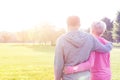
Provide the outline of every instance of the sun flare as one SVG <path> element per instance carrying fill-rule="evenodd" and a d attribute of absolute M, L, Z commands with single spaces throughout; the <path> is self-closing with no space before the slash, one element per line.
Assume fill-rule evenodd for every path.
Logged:
<path fill-rule="evenodd" d="M 82 28 L 88 28 L 93 20 L 98 19 L 105 17 L 105 16 L 110 18 L 113 19 L 117 10 L 120 8 L 119 3 L 120 1 L 116 0 L 102 0 L 98 1 L 94 0 L 87 1 L 89 0 L 69 0 L 71 1 L 66 0 L 62 0 L 58 1 L 54 0 L 19 0 L 21 1 L 15 0 L 1 0 L 0 3 L 0 31 L 16 31 L 28 29 L 40 24 L 41 23 L 47 21 L 45 22 L 49 22 L 54 25 L 58 27 L 66 27 L 66 18 L 70 15 L 76 15 L 80 16 Z M 109 4 L 107 4 L 108 3 L 109 1 Z M 106 3 L 107 5 L 106 7 Z"/>

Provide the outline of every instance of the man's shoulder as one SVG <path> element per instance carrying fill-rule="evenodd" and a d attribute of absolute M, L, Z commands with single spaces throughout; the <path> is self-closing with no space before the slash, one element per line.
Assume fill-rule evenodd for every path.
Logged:
<path fill-rule="evenodd" d="M 62 40 L 64 38 L 65 34 L 63 34 L 56 39 L 58 40 Z"/>
<path fill-rule="evenodd" d="M 57 38 L 57 42 L 60 42 L 58 43 L 62 42 L 63 42 L 63 41 L 65 34 L 63 34 Z"/>
<path fill-rule="evenodd" d="M 99 40 L 104 43 L 108 42 L 105 38 L 101 37 L 100 36 Z"/>
<path fill-rule="evenodd" d="M 84 31 L 80 31 L 81 34 L 88 36 L 93 36 L 89 33 Z"/>
<path fill-rule="evenodd" d="M 94 38 L 90 33 L 86 32 L 82 32 L 82 35 L 87 37 L 87 38 L 91 40 L 92 39 Z"/>

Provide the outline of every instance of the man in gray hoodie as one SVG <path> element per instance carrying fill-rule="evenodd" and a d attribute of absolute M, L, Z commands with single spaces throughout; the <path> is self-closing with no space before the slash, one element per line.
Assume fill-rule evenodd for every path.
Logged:
<path fill-rule="evenodd" d="M 68 32 L 65 34 L 59 37 L 57 41 L 55 52 L 54 69 L 55 76 L 55 80 L 62 80 L 60 79 L 65 80 L 89 80 L 90 74 L 90 72 L 88 71 L 81 72 L 70 74 L 64 74 L 63 71 L 64 67 L 67 66 L 73 66 L 81 63 L 86 61 L 89 57 L 89 56 L 92 51 L 105 52 L 103 53 L 108 52 L 112 49 L 112 45 L 109 41 L 108 44 L 104 45 L 99 42 L 96 38 L 89 34 L 81 31 L 79 31 L 80 24 L 80 20 L 78 16 L 70 16 L 69 18 L 68 16 L 67 22 L 68 28 Z"/>

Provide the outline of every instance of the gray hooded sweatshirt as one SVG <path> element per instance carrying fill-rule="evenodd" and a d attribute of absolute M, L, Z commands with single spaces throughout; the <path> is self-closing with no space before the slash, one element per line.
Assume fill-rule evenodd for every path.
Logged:
<path fill-rule="evenodd" d="M 105 45 L 101 44 L 96 38 L 89 34 L 81 31 L 71 31 L 73 32 L 69 32 L 64 35 L 62 35 L 62 36 L 58 38 L 55 51 L 54 67 L 55 79 L 56 80 L 62 80 L 60 79 L 65 80 L 89 80 L 89 73 L 90 75 L 89 71 L 80 72 L 71 74 L 67 74 L 67 75 L 63 73 L 63 68 L 66 66 L 73 66 L 81 63 L 86 61 L 88 59 L 91 52 L 92 51 L 105 52 L 103 53 L 108 52 L 112 49 L 112 45 L 113 44 L 109 43 Z"/>

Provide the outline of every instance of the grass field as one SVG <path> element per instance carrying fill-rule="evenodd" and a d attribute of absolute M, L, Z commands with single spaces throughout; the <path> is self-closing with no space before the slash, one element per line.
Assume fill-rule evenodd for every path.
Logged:
<path fill-rule="evenodd" d="M 54 47 L 48 46 L 28 45 L 23 45 L 7 44 L 0 44 L 0 80 L 54 80 L 53 69 L 54 52 Z M 112 74 L 112 80 L 120 80 L 120 49 L 113 49 L 111 53 L 111 58 Z"/>

